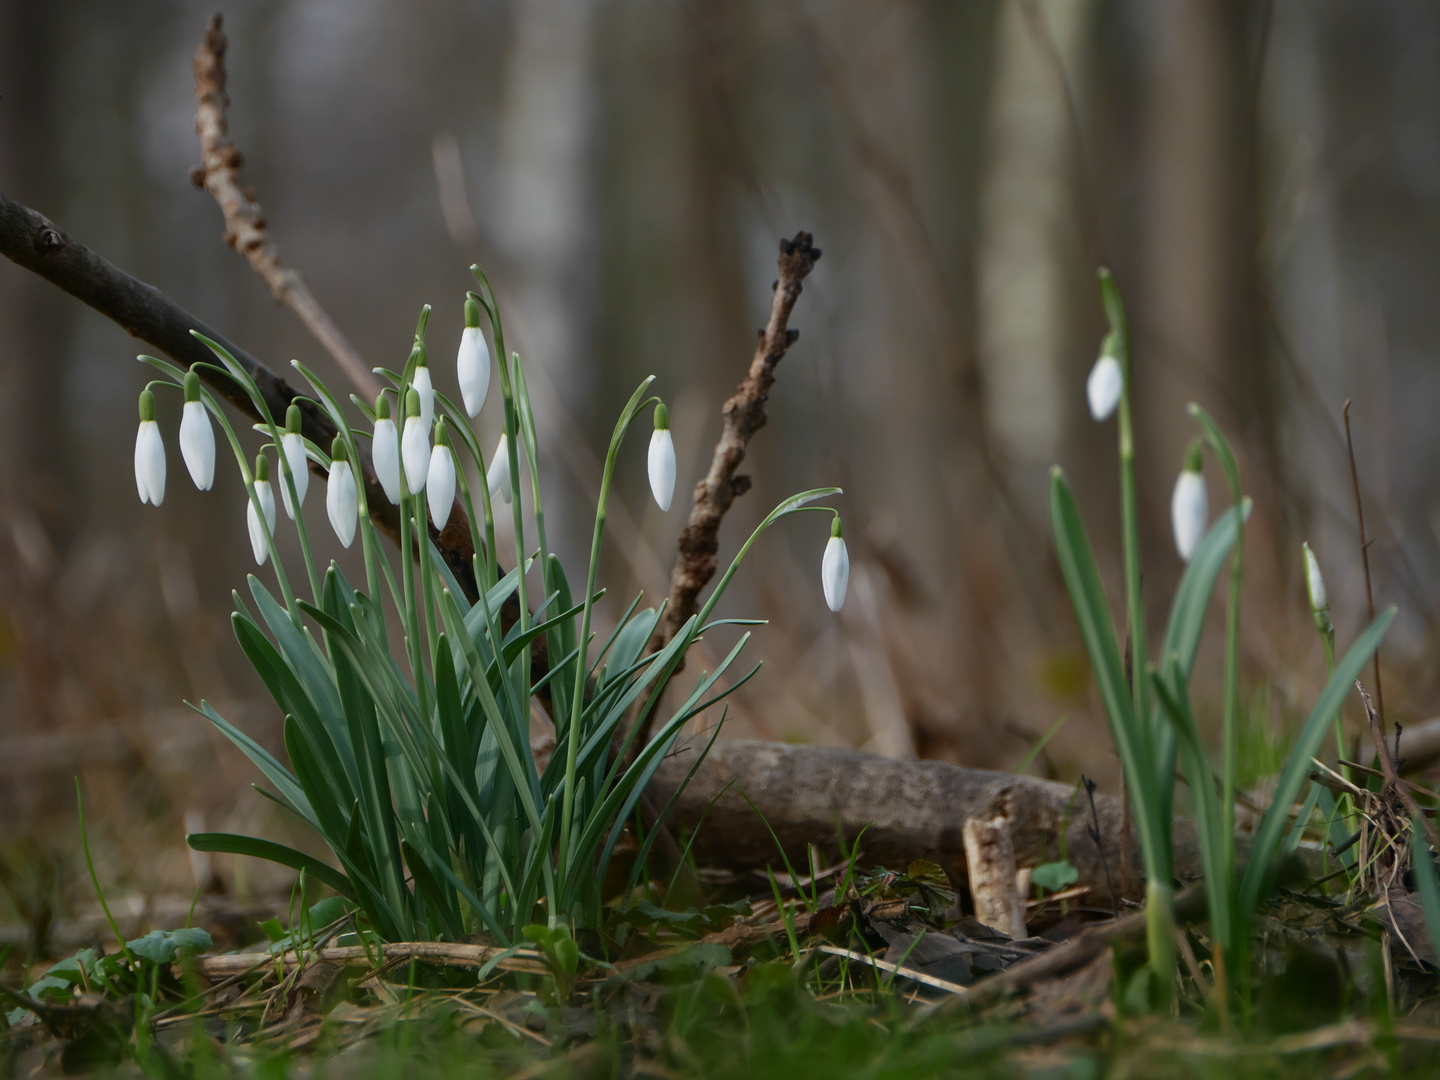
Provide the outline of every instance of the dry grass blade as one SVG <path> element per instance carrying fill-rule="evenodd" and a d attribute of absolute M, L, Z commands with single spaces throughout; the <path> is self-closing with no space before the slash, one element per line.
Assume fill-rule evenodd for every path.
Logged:
<path fill-rule="evenodd" d="M 968 993 L 970 989 L 965 986 L 935 977 L 911 968 L 899 965 L 846 948 L 825 944 L 816 946 L 815 951 L 825 954 L 844 958 L 956 995 Z"/>

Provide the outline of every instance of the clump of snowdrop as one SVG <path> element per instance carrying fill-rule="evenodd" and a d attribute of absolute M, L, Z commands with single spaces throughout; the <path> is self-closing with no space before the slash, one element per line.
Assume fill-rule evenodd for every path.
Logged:
<path fill-rule="evenodd" d="M 291 503 L 290 488 L 282 472 L 279 481 L 283 504 L 288 518 L 294 521 L 298 506 L 302 506 L 308 491 L 309 477 L 308 463 L 304 441 L 301 431 L 301 413 L 298 405 L 293 403 L 287 407 L 286 429 L 281 438 L 282 448 L 295 490 L 295 506 Z"/>
<path fill-rule="evenodd" d="M 253 553 L 257 565 L 264 566 L 269 556 L 268 535 L 272 534 L 277 520 L 275 499 L 269 477 L 269 461 L 263 453 L 256 457 L 253 486 L 256 499 L 247 498 L 246 507 L 247 525 Z M 263 524 L 256 508 L 257 500 L 263 513 Z"/>
<path fill-rule="evenodd" d="M 146 388 L 141 394 L 139 400 L 139 411 L 140 421 L 136 439 L 134 465 L 137 488 L 142 504 L 150 503 L 158 507 L 163 503 L 166 478 L 166 462 L 163 441 L 155 416 L 155 401 L 153 392 Z"/>
<path fill-rule="evenodd" d="M 456 470 L 445 419 L 443 418 L 436 424 L 435 443 L 431 452 L 425 488 L 427 493 L 430 518 L 437 530 L 444 530 L 453 508 L 456 486 Z"/>
<path fill-rule="evenodd" d="M 184 403 L 179 438 L 182 457 L 197 489 L 204 491 L 212 489 L 215 471 L 216 449 L 213 429 L 207 410 L 201 399 L 198 373 L 192 370 L 184 376 Z"/>
<path fill-rule="evenodd" d="M 478 415 L 487 397 L 490 379 L 490 354 L 480 326 L 480 306 L 474 297 L 467 297 L 465 304 L 465 323 L 457 357 L 457 373 L 466 414 L 472 418 Z"/>
<path fill-rule="evenodd" d="M 1086 384 L 1088 403 L 1093 418 L 1097 421 L 1104 421 L 1112 415 L 1119 404 L 1124 387 L 1124 374 L 1119 360 L 1115 355 L 1113 336 L 1107 334 L 1100 356 L 1093 367 Z"/>
<path fill-rule="evenodd" d="M 332 460 L 328 478 L 326 503 L 328 516 L 333 530 L 344 547 L 348 549 L 353 541 L 357 525 L 358 499 L 355 475 L 348 459 L 348 451 L 343 437 L 337 436 L 333 441 L 331 454 Z"/>
<path fill-rule="evenodd" d="M 848 553 L 842 534 L 841 520 L 838 514 L 832 519 L 831 536 L 823 553 L 821 574 L 823 591 L 827 605 L 832 612 L 839 612 L 844 602 L 848 583 L 849 569 Z"/>
<path fill-rule="evenodd" d="M 1208 495 L 1203 475 L 1203 445 L 1197 438 L 1187 450 L 1183 467 L 1172 494 L 1171 508 L 1172 524 L 1177 552 L 1182 560 L 1189 563 L 1205 534 L 1209 519 Z"/>
<path fill-rule="evenodd" d="M 399 440 L 395 423 L 391 418 L 388 397 L 382 392 L 376 400 L 375 410 L 377 418 L 374 425 L 372 443 L 372 459 L 376 475 L 387 497 L 392 504 L 399 505 L 401 500 Z"/>
<path fill-rule="evenodd" d="M 668 511 L 672 501 L 676 475 L 676 463 L 673 439 L 669 428 L 667 407 L 662 401 L 655 405 L 653 421 L 654 426 L 648 452 L 648 475 L 652 493 L 657 504 L 662 511 Z"/>

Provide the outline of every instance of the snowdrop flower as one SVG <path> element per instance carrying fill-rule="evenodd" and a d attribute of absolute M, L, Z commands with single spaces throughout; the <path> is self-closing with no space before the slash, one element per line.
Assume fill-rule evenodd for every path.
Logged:
<path fill-rule="evenodd" d="M 457 357 L 457 370 L 464 406 L 468 416 L 475 417 L 480 411 L 487 397 L 490 378 L 490 354 L 480 326 L 480 306 L 474 297 L 467 297 L 465 304 L 465 324 Z"/>
<path fill-rule="evenodd" d="M 212 425 L 208 413 L 200 395 L 199 376 L 191 370 L 184 377 L 184 403 L 179 435 L 179 441 L 183 459 L 197 489 L 204 491 L 212 488 L 215 470 L 216 448 Z"/>
<path fill-rule="evenodd" d="M 429 433 L 434 417 L 434 392 L 426 352 L 421 346 L 418 352 L 417 365 L 412 375 L 411 388 L 419 395 L 419 416 L 423 430 Z"/>
<path fill-rule="evenodd" d="M 301 425 L 301 413 L 298 405 L 292 403 L 287 410 L 286 429 L 281 438 L 286 462 L 292 475 L 297 505 L 303 505 L 308 489 L 309 477 L 308 462 L 303 437 L 300 433 Z M 278 477 L 284 507 L 288 517 L 293 520 L 296 514 L 296 507 L 292 506 L 289 487 L 282 472 Z"/>
<path fill-rule="evenodd" d="M 254 557 L 258 565 L 263 566 L 268 559 L 269 551 L 266 532 L 273 533 L 276 521 L 276 506 L 273 492 L 268 476 L 269 470 L 268 459 L 262 453 L 256 457 L 254 487 L 256 499 L 246 499 L 247 524 Z M 256 510 L 255 502 L 258 501 L 265 517 L 263 524 Z"/>
<path fill-rule="evenodd" d="M 421 421 L 421 402 L 419 392 L 412 387 L 405 395 L 405 423 L 401 440 L 401 458 L 409 491 L 412 495 L 423 491 L 426 482 L 430 457 L 428 430 Z"/>
<path fill-rule="evenodd" d="M 163 442 L 155 416 L 154 394 L 146 388 L 139 397 L 140 422 L 136 440 L 134 465 L 137 488 L 142 504 L 150 503 L 158 507 L 163 502 L 166 476 L 166 463 Z"/>
<path fill-rule="evenodd" d="M 1307 590 L 1312 612 L 1317 613 L 1329 610 L 1328 596 L 1318 562 L 1308 542 L 1302 544 L 1306 573 Z"/>
<path fill-rule="evenodd" d="M 837 514 L 832 521 L 831 537 L 826 546 L 822 561 L 822 585 L 826 602 L 832 612 L 839 612 L 844 602 L 848 582 L 849 566 L 848 552 L 842 536 L 841 519 Z"/>
<path fill-rule="evenodd" d="M 337 537 L 346 549 L 353 543 L 357 523 L 358 500 L 355 476 L 348 459 L 348 450 L 343 437 L 337 436 L 333 441 L 331 453 L 332 459 L 327 486 L 326 506 L 330 522 Z"/>
<path fill-rule="evenodd" d="M 654 413 L 654 429 L 649 446 L 648 459 L 649 480 L 656 503 L 662 511 L 668 511 L 672 501 L 676 475 L 676 464 L 674 446 L 668 423 L 668 410 L 662 401 L 657 404 Z"/>
<path fill-rule="evenodd" d="M 445 420 L 442 418 L 436 426 L 435 444 L 431 452 L 426 481 L 427 498 L 430 517 L 437 530 L 444 530 L 452 511 L 456 485 L 456 471 Z"/>
<path fill-rule="evenodd" d="M 382 392 L 377 398 L 375 407 L 377 418 L 374 428 L 372 447 L 372 458 L 376 475 L 387 497 L 392 504 L 399 505 L 401 498 L 399 445 L 395 423 L 390 417 L 390 408 L 387 396 Z"/>
<path fill-rule="evenodd" d="M 1124 385 L 1124 376 L 1119 360 L 1114 356 L 1111 338 L 1107 335 L 1102 351 L 1087 380 L 1087 396 L 1092 417 L 1097 421 L 1104 421 L 1112 415 L 1119 403 Z"/>
<path fill-rule="evenodd" d="M 507 438 L 502 435 L 487 472 L 487 482 L 492 499 L 498 492 L 508 505 L 511 501 L 511 492 L 509 482 L 509 455 Z"/>
<path fill-rule="evenodd" d="M 1172 523 L 1177 551 L 1183 561 L 1189 563 L 1205 533 L 1209 518 L 1208 496 L 1202 472 L 1203 455 L 1201 443 L 1196 439 L 1187 450 L 1183 469 L 1174 488 L 1171 507 Z"/>

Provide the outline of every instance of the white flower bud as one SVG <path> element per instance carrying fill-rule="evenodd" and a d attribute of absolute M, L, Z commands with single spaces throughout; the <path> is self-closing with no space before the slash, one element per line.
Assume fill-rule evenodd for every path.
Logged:
<path fill-rule="evenodd" d="M 668 411 L 663 403 L 657 403 L 654 415 L 654 426 L 648 452 L 648 477 L 656 503 L 662 511 L 668 511 L 672 501 L 676 476 L 676 462 L 673 441 L 668 423 Z"/>
<path fill-rule="evenodd" d="M 848 551 L 841 535 L 841 524 L 838 516 L 832 521 L 832 534 L 825 549 L 822 561 L 822 587 L 827 605 L 833 613 L 840 611 L 844 601 L 848 583 L 849 567 Z"/>
<path fill-rule="evenodd" d="M 1302 545 L 1305 563 L 1307 589 L 1312 612 L 1316 614 L 1329 611 L 1328 595 L 1318 562 L 1308 542 Z"/>
<path fill-rule="evenodd" d="M 1183 469 L 1178 478 L 1172 496 L 1171 513 L 1176 549 L 1182 560 L 1189 563 L 1205 534 L 1209 519 L 1208 495 L 1201 469 L 1199 446 L 1192 446 Z"/>
<path fill-rule="evenodd" d="M 158 507 L 163 502 L 166 477 L 166 463 L 163 441 L 156 419 L 153 393 L 147 389 L 141 393 L 139 406 L 140 420 L 135 447 L 134 466 L 137 489 L 142 504 L 150 503 Z"/>
<path fill-rule="evenodd" d="M 431 451 L 426 484 L 427 497 L 430 517 L 437 530 L 443 530 L 448 522 L 453 506 L 456 487 L 456 473 L 452 449 L 447 445 L 438 442 Z"/>
<path fill-rule="evenodd" d="M 388 401 L 382 393 L 377 401 L 377 420 L 374 428 L 372 446 L 372 460 L 376 475 L 387 497 L 392 504 L 399 505 L 401 498 L 399 442 L 395 422 L 390 418 Z"/>
<path fill-rule="evenodd" d="M 511 501 L 508 440 L 502 435 L 492 460 L 487 470 L 487 482 L 492 498 L 498 493 L 508 505 Z"/>
<path fill-rule="evenodd" d="M 415 368 L 412 378 L 411 388 L 415 390 L 419 399 L 419 417 L 424 430 L 429 433 L 434 417 L 434 394 L 430 371 L 422 353 L 419 365 Z"/>
<path fill-rule="evenodd" d="M 347 457 L 348 453 L 342 438 L 336 437 L 332 451 L 332 462 L 328 480 L 326 502 L 329 519 L 334 531 L 344 547 L 348 548 L 353 541 L 357 525 L 358 497 L 355 476 Z"/>
<path fill-rule="evenodd" d="M 179 441 L 183 459 L 197 490 L 209 490 L 213 485 L 216 456 L 216 448 L 212 424 L 205 406 L 200 399 L 198 375 L 191 371 L 185 375 L 185 398 L 179 435 Z"/>
<path fill-rule="evenodd" d="M 1087 380 L 1087 396 L 1092 417 L 1097 421 L 1104 421 L 1112 415 L 1119 403 L 1123 388 L 1124 379 L 1121 366 L 1117 358 L 1107 352 L 1097 360 Z"/>
<path fill-rule="evenodd" d="M 258 566 L 263 566 L 268 558 L 267 529 L 272 535 L 276 522 L 276 506 L 273 491 L 268 478 L 268 461 L 263 455 L 257 458 L 254 485 L 256 500 L 246 499 L 247 525 L 253 554 Z M 264 525 L 256 512 L 255 503 L 257 499 L 264 514 Z"/>
<path fill-rule="evenodd" d="M 473 418 L 481 411 L 487 396 L 490 379 L 490 356 L 487 344 L 479 325 L 479 303 L 472 298 L 467 298 L 465 309 L 465 324 L 457 356 L 457 370 L 464 406 L 468 415 Z"/>

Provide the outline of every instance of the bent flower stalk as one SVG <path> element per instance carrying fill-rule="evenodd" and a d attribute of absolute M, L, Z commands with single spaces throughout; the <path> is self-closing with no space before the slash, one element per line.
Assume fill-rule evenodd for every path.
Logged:
<path fill-rule="evenodd" d="M 215 473 L 216 447 L 212 425 L 206 408 L 200 397 L 199 377 L 193 370 L 184 375 L 184 403 L 179 435 L 179 441 L 183 459 L 197 490 L 206 491 L 212 487 Z"/>
<path fill-rule="evenodd" d="M 141 392 L 139 400 L 140 423 L 137 433 L 134 464 L 137 488 L 142 504 L 150 503 L 158 507 L 163 503 L 166 477 L 166 463 L 163 442 L 155 416 L 155 404 L 153 392 L 148 389 Z"/>
<path fill-rule="evenodd" d="M 671 505 L 676 477 L 676 462 L 673 441 L 668 422 L 668 408 L 661 402 L 656 405 L 654 412 L 654 426 L 648 452 L 648 476 L 653 496 L 661 511 L 668 511 Z"/>

